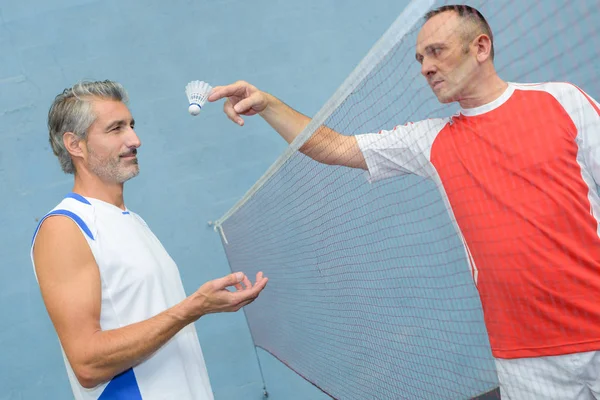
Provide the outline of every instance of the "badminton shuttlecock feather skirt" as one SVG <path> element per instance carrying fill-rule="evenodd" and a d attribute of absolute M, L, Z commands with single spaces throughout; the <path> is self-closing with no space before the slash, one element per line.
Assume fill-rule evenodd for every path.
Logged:
<path fill-rule="evenodd" d="M 209 84 L 203 81 L 191 81 L 186 86 L 185 90 L 189 103 L 188 111 L 193 115 L 198 115 L 203 107 L 212 88 Z"/>

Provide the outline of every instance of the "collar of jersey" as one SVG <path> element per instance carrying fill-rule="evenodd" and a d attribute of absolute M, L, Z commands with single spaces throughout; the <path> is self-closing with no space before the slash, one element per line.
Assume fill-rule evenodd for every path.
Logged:
<path fill-rule="evenodd" d="M 69 192 L 65 197 L 68 198 L 72 198 L 84 204 L 91 205 L 91 203 L 89 199 L 79 194 L 73 192 Z M 117 210 L 123 214 L 126 215 L 130 214 L 129 209 L 127 209 L 123 210 L 111 204 L 98 199 L 90 198 L 92 200 L 105 205 L 110 208 Z"/>
<path fill-rule="evenodd" d="M 511 96 L 514 92 L 515 88 L 510 82 L 507 88 L 498 98 L 491 102 L 484 105 L 478 107 L 465 109 L 463 108 L 460 109 L 460 113 L 465 116 L 475 116 L 484 114 L 493 110 L 499 107 L 505 103 Z"/>

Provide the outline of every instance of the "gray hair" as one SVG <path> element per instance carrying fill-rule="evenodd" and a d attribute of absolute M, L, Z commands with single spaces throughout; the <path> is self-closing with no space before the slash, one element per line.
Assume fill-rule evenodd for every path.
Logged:
<path fill-rule="evenodd" d="M 82 140 L 86 139 L 88 130 L 96 118 L 93 112 L 90 100 L 96 98 L 120 101 L 127 104 L 128 98 L 127 92 L 121 84 L 108 80 L 103 81 L 87 82 L 76 83 L 73 87 L 65 89 L 61 94 L 57 95 L 49 111 L 48 116 L 49 141 L 55 154 L 58 158 L 62 169 L 65 173 L 74 174 L 75 170 L 71 157 L 64 144 L 63 137 L 66 132 L 71 132 Z"/>

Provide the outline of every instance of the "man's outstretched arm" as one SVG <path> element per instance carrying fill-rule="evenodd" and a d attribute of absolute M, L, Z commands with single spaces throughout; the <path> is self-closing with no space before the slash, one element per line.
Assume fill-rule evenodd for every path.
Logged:
<path fill-rule="evenodd" d="M 149 319 L 117 329 L 103 331 L 100 326 L 101 294 L 101 281 L 98 267 L 87 243 L 75 222 L 65 216 L 53 216 L 44 221 L 37 235 L 34 248 L 34 262 L 37 276 L 44 302 L 70 364 L 78 380 L 83 387 L 92 388 L 111 379 L 120 373 L 140 363 L 157 350 L 188 324 L 209 313 L 236 311 L 253 301 L 266 285 L 267 281 L 260 272 L 254 285 L 241 272 L 205 283 L 193 294 L 180 303 Z M 234 292 L 227 291 L 227 286 L 235 286 L 238 290 Z"/>
<path fill-rule="evenodd" d="M 250 116 L 258 114 L 290 144 L 304 129 L 309 123 L 311 119 L 295 110 L 274 96 L 260 90 L 246 82 L 239 81 L 233 84 L 215 87 L 207 99 L 212 102 L 225 98 L 224 109 L 225 114 L 234 122 L 241 126 L 245 123 L 242 116 Z M 302 153 L 321 163 L 332 165 L 340 165 L 355 168 L 368 169 L 355 137 L 343 135 L 325 126 L 320 126 L 300 149 Z"/>

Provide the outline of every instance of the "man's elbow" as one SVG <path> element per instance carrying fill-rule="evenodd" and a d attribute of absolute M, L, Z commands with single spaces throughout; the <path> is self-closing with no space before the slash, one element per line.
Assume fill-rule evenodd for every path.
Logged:
<path fill-rule="evenodd" d="M 310 158 L 322 164 L 336 166 L 342 166 L 367 170 L 367 164 L 354 136 L 344 136 L 333 131 L 328 131 L 330 135 L 326 136 L 321 135 L 315 140 L 315 135 L 300 147 L 299 151 Z"/>
<path fill-rule="evenodd" d="M 108 380 L 100 375 L 93 367 L 83 365 L 73 366 L 73 371 L 78 381 L 81 386 L 87 389 L 91 389 L 96 387 Z"/>
<path fill-rule="evenodd" d="M 331 151 L 327 151 L 321 148 L 317 148 L 316 146 L 310 146 L 305 144 L 298 150 L 303 154 L 312 159 L 322 164 L 329 165 L 340 165 L 340 158 L 336 154 L 332 154 Z"/>

